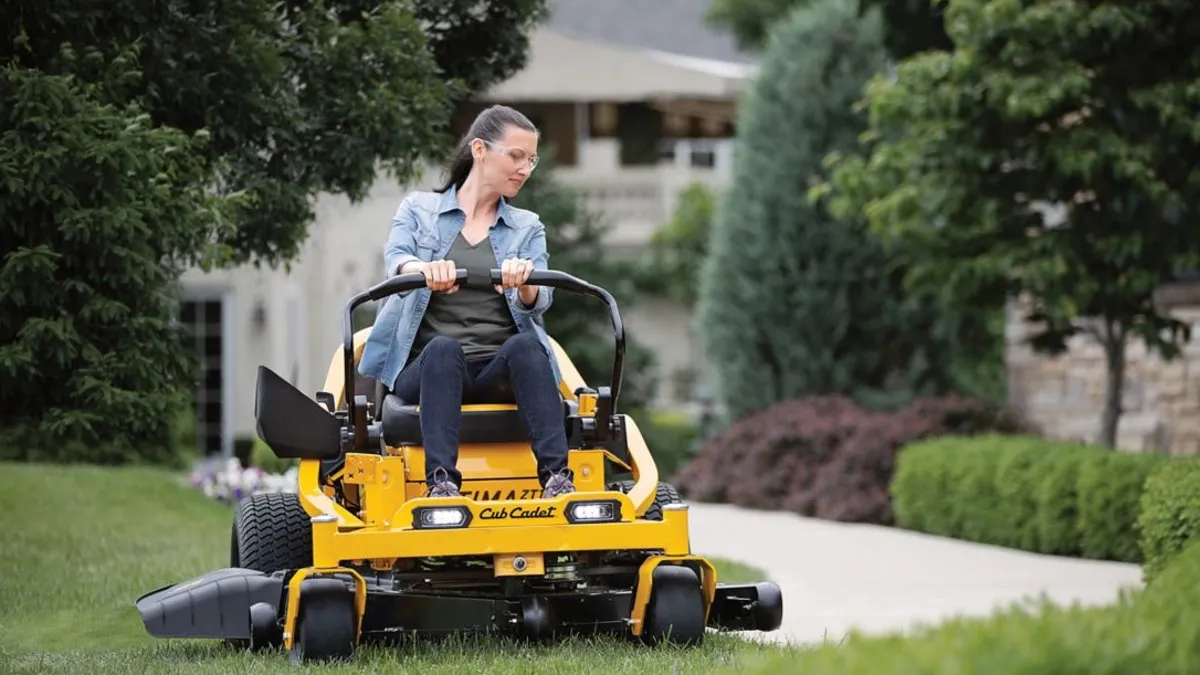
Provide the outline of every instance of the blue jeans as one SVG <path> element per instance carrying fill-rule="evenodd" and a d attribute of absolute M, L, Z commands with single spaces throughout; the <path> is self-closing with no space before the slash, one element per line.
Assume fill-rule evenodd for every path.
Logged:
<path fill-rule="evenodd" d="M 555 473 L 567 473 L 567 442 L 562 400 L 547 352 L 534 333 L 519 333 L 507 340 L 494 357 L 468 360 L 459 344 L 450 337 L 437 336 L 428 343 L 418 356 L 401 371 L 393 385 L 393 392 L 407 402 L 418 402 L 424 445 L 427 483 L 431 488 L 440 476 L 447 476 L 457 486 L 462 487 L 461 473 L 457 469 L 460 409 L 464 402 L 515 402 L 532 440 L 532 448 L 537 461 L 539 479 L 542 485 Z"/>

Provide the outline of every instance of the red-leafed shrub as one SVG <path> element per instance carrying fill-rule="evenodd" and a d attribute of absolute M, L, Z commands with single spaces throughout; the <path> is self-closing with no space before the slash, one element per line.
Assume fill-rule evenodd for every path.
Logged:
<path fill-rule="evenodd" d="M 841 521 L 893 524 L 889 486 L 898 449 L 909 442 L 939 435 L 968 435 L 991 432 L 1012 434 L 1021 430 L 1013 415 L 982 402 L 958 397 L 923 398 L 894 413 L 868 411 L 846 397 L 828 396 L 787 401 L 740 420 L 704 444 L 694 458 L 670 478 L 684 497 L 698 501 L 730 503 L 751 508 L 793 511 L 803 515 Z"/>

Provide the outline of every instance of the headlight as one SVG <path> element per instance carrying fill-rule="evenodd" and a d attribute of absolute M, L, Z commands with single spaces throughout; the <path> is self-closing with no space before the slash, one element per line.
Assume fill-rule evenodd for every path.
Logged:
<path fill-rule="evenodd" d="M 464 506 L 450 506 L 446 507 L 419 507 L 413 511 L 413 528 L 418 529 L 435 529 L 458 528 L 467 526 L 471 519 L 471 512 Z"/>
<path fill-rule="evenodd" d="M 605 500 L 601 501 L 575 501 L 569 505 L 566 516 L 569 523 L 577 523 L 615 522 L 620 520 L 620 503 L 614 500 Z"/>

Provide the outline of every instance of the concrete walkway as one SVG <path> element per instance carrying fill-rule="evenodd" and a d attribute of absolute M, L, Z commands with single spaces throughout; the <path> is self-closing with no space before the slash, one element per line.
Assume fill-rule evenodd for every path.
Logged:
<path fill-rule="evenodd" d="M 769 578 L 780 585 L 784 600 L 784 620 L 779 631 L 764 637 L 792 643 L 840 641 L 852 627 L 873 634 L 900 632 L 924 623 L 936 623 L 953 616 L 983 616 L 1018 602 L 1043 596 L 1059 604 L 1106 604 L 1116 599 L 1122 587 L 1141 587 L 1141 571 L 1138 565 L 1062 558 L 954 540 L 880 526 L 849 524 L 805 518 L 789 513 L 754 511 L 732 506 L 692 503 L 689 511 L 693 552 L 750 563 L 765 570 Z M 787 552 L 793 547 L 802 552 L 796 557 Z"/>

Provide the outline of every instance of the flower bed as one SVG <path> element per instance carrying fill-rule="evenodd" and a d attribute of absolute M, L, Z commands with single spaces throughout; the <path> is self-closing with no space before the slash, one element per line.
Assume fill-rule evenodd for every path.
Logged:
<path fill-rule="evenodd" d="M 298 469 L 294 466 L 289 467 L 284 473 L 270 473 L 257 466 L 243 467 L 237 458 L 211 458 L 197 464 L 190 477 L 190 484 L 201 491 L 207 496 L 225 502 L 236 503 L 243 498 L 254 494 L 269 493 L 296 492 L 298 481 Z"/>

